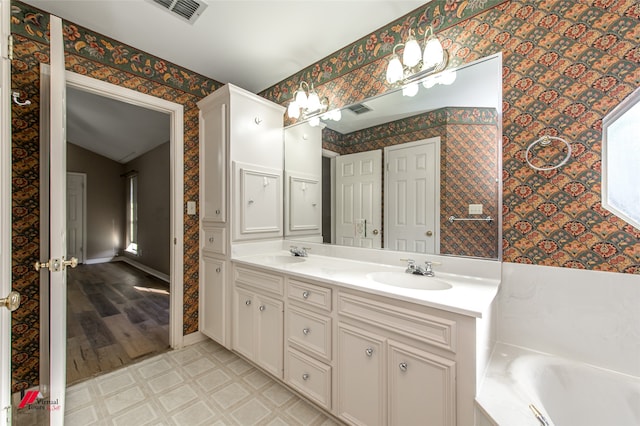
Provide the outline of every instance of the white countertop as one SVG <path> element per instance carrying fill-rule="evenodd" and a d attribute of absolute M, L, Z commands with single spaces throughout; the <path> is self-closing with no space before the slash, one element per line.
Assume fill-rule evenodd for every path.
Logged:
<path fill-rule="evenodd" d="M 244 265 L 257 267 L 276 272 L 280 272 L 302 279 L 308 279 L 333 285 L 357 290 L 470 316 L 480 318 L 488 310 L 498 291 L 500 279 L 479 278 L 442 272 L 435 266 L 435 278 L 447 282 L 453 286 L 449 289 L 438 290 L 410 289 L 383 284 L 372 280 L 366 275 L 375 272 L 404 272 L 404 267 L 312 254 L 297 263 L 283 263 L 276 261 L 284 256 L 292 256 L 288 251 L 282 250 L 233 257 L 231 261 Z M 419 277 L 427 282 L 431 277 Z"/>

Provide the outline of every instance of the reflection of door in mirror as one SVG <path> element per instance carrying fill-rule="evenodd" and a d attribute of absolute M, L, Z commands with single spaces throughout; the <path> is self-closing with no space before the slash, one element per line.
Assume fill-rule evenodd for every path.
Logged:
<path fill-rule="evenodd" d="M 336 157 L 336 243 L 343 245 L 370 248 L 381 248 L 381 200 L 382 150 L 364 152 Z"/>
<path fill-rule="evenodd" d="M 388 249 L 421 253 L 439 253 L 439 223 L 438 219 L 440 214 L 439 197 L 440 180 L 439 175 L 440 137 L 386 147 L 384 151 L 385 164 L 384 217 L 384 247 Z"/>

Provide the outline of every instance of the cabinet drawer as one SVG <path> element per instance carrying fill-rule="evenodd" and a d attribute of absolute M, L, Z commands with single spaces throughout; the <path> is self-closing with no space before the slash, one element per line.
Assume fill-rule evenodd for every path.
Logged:
<path fill-rule="evenodd" d="M 341 316 L 352 318 L 414 339 L 419 340 L 455 353 L 457 341 L 455 321 L 415 311 L 346 293 L 339 293 L 338 298 L 338 311 Z"/>
<path fill-rule="evenodd" d="M 291 306 L 287 310 L 287 340 L 291 343 L 306 349 L 319 356 L 327 360 L 331 360 L 331 318 L 309 312 L 304 312 Z"/>
<path fill-rule="evenodd" d="M 285 371 L 285 381 L 291 386 L 303 394 L 316 403 L 329 410 L 331 409 L 331 367 L 313 359 L 293 349 L 289 349 L 286 354 L 287 359 Z"/>
<path fill-rule="evenodd" d="M 271 274 L 239 266 L 236 266 L 234 270 L 234 282 L 239 283 L 253 287 L 259 290 L 263 290 L 271 292 L 281 296 L 284 294 L 284 278 L 281 276 Z"/>
<path fill-rule="evenodd" d="M 203 228 L 204 234 L 203 249 L 207 251 L 223 255 L 226 254 L 226 228 Z"/>
<path fill-rule="evenodd" d="M 313 284 L 292 279 L 288 280 L 287 295 L 289 299 L 330 312 L 332 308 L 332 293 L 331 289 L 323 287 Z"/>

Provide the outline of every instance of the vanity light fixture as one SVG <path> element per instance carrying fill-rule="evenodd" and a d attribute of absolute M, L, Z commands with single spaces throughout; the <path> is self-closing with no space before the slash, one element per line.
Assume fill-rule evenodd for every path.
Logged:
<path fill-rule="evenodd" d="M 386 79 L 389 84 L 397 84 L 403 86 L 403 96 L 416 96 L 418 89 L 417 83 L 422 82 L 425 89 L 437 83 L 450 84 L 455 80 L 455 73 L 429 80 L 424 77 L 432 76 L 444 70 L 448 62 L 448 54 L 444 49 L 441 43 L 434 33 L 430 25 L 425 31 L 424 43 L 424 51 L 413 35 L 413 30 L 409 29 L 409 35 L 406 41 L 395 45 L 386 70 Z M 397 48 L 404 46 L 401 60 L 396 52 Z"/>
<path fill-rule="evenodd" d="M 301 117 L 304 119 L 310 118 L 310 125 L 315 126 L 319 125 L 319 119 L 339 121 L 341 117 L 339 109 L 329 110 L 329 101 L 327 97 L 321 99 L 315 90 L 312 83 L 310 86 L 306 81 L 301 81 L 299 87 L 294 93 L 293 99 L 290 103 L 287 109 L 287 113 L 290 118 L 297 119 Z"/>

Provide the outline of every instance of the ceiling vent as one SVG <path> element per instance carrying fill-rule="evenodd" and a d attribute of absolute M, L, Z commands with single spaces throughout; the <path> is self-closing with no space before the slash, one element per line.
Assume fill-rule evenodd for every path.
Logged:
<path fill-rule="evenodd" d="M 167 10 L 181 19 L 192 24 L 193 24 L 207 7 L 208 5 L 202 0 L 149 0 L 152 2 L 160 6 L 164 9 Z"/>
<path fill-rule="evenodd" d="M 357 115 L 360 115 L 371 111 L 372 109 L 365 105 L 360 103 L 346 107 L 350 110 Z"/>

